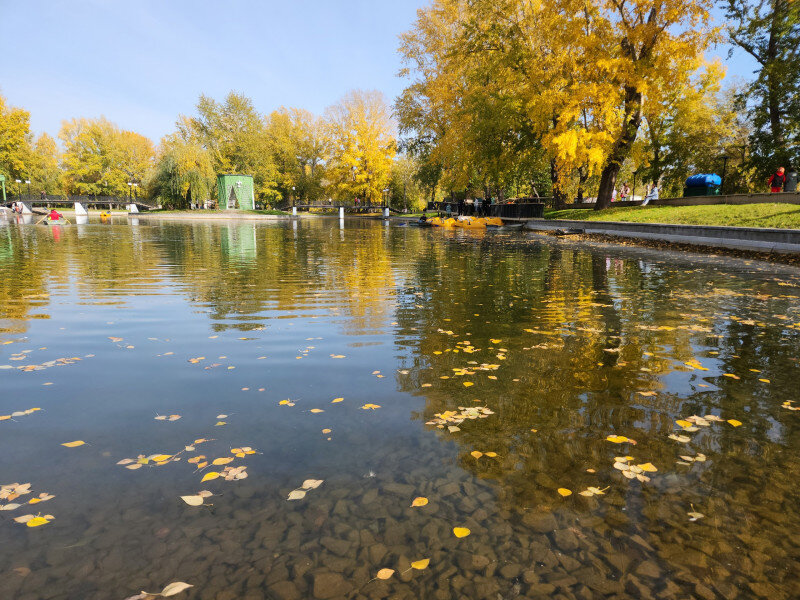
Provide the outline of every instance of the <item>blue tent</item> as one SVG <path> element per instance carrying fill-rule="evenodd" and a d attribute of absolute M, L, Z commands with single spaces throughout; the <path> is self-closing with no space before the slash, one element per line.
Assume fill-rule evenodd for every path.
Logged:
<path fill-rule="evenodd" d="M 688 188 L 721 186 L 722 181 L 720 176 L 716 174 L 698 174 L 689 177 L 686 181 L 685 186 Z"/>

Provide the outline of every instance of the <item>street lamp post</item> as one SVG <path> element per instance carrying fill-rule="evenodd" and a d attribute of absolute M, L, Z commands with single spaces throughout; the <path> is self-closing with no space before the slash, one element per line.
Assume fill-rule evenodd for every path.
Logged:
<path fill-rule="evenodd" d="M 633 184 L 632 191 L 631 196 L 632 194 L 632 198 L 635 202 L 636 179 L 639 171 L 638 169 L 637 169 L 633 171 Z"/>
<path fill-rule="evenodd" d="M 294 207 L 295 203 L 295 186 L 292 186 L 292 207 Z"/>
<path fill-rule="evenodd" d="M 30 188 L 31 182 L 30 180 L 26 180 L 25 182 L 27 186 L 28 190 L 28 199 L 30 202 L 31 198 L 31 193 Z"/>
<path fill-rule="evenodd" d="M 18 194 L 17 195 L 20 202 L 22 201 L 21 194 L 21 185 L 22 181 L 19 179 L 14 180 L 16 181 L 18 190 Z"/>
<path fill-rule="evenodd" d="M 723 163 L 721 179 L 720 188 L 720 195 L 722 195 L 726 177 L 726 171 L 727 163 L 730 158 L 728 155 L 722 155 L 720 158 L 722 159 Z"/>

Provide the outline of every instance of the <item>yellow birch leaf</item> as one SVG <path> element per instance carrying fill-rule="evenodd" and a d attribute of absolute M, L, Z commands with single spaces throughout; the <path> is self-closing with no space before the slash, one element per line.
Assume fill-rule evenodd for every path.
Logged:
<path fill-rule="evenodd" d="M 651 463 L 650 462 L 638 465 L 637 466 L 643 470 L 641 471 L 650 472 L 657 472 L 657 468 Z"/>
<path fill-rule="evenodd" d="M 727 422 L 733 426 L 736 427 L 742 425 L 742 422 L 735 419 L 729 419 Z"/>
<path fill-rule="evenodd" d="M 452 529 L 454 534 L 457 538 L 462 538 L 467 536 L 470 535 L 471 531 L 467 528 L 463 527 L 456 527 Z"/>
<path fill-rule="evenodd" d="M 324 412 L 324 410 L 316 408 L 312 409 L 311 408 L 309 412 L 314 413 L 320 413 Z"/>
<path fill-rule="evenodd" d="M 412 502 L 411 506 L 413 507 L 417 507 L 424 506 L 428 504 L 428 499 L 424 497 L 416 497 Z"/>
<path fill-rule="evenodd" d="M 378 571 L 376 575 L 376 579 L 386 580 L 390 578 L 395 573 L 395 569 L 385 568 Z"/>
<path fill-rule="evenodd" d="M 483 454 L 482 452 L 475 450 L 470 453 L 474 458 L 479 459 Z"/>
<path fill-rule="evenodd" d="M 676 424 L 683 428 L 690 427 L 692 426 L 692 423 L 686 420 L 678 420 L 677 419 Z"/>
<path fill-rule="evenodd" d="M 618 435 L 610 435 L 605 439 L 608 441 L 614 443 L 623 443 L 629 440 L 628 439 L 628 438 L 624 436 Z"/>
<path fill-rule="evenodd" d="M 71 448 L 77 447 L 85 444 L 85 442 L 81 440 L 77 440 L 75 441 L 66 443 L 62 443 L 61 445 L 66 447 Z"/>
<path fill-rule="evenodd" d="M 49 520 L 41 516 L 37 516 L 27 521 L 26 524 L 29 527 L 35 527 L 43 525 L 50 522 Z"/>
<path fill-rule="evenodd" d="M 343 401 L 345 399 L 340 397 L 341 398 L 336 398 L 331 401 L 331 403 L 338 403 Z"/>
<path fill-rule="evenodd" d="M 572 495 L 573 492 L 571 490 L 564 488 L 558 488 L 557 492 L 562 496 L 565 497 Z"/>
<path fill-rule="evenodd" d="M 474 385 L 474 383 L 469 381 L 462 382 L 465 387 L 469 387 Z"/>
<path fill-rule="evenodd" d="M 497 453 L 492 451 L 488 452 L 484 452 L 485 456 L 495 458 L 493 457 L 497 457 Z"/>
<path fill-rule="evenodd" d="M 233 461 L 235 459 L 232 457 L 221 457 L 223 458 L 218 458 L 212 461 L 212 465 L 218 466 L 227 464 Z"/>
<path fill-rule="evenodd" d="M 423 560 L 416 561 L 411 563 L 411 568 L 419 570 L 423 570 L 427 568 L 430 562 L 430 559 L 421 559 Z"/>
<path fill-rule="evenodd" d="M 213 472 L 209 472 L 202 478 L 201 482 L 203 482 L 215 479 L 219 477 L 220 473 L 211 471 Z"/>

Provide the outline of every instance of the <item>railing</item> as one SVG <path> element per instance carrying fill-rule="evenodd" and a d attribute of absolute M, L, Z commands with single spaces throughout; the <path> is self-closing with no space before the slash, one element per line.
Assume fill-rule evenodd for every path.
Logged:
<path fill-rule="evenodd" d="M 103 204 L 127 204 L 134 203 L 138 205 L 150 208 L 155 208 L 146 202 L 133 197 L 76 195 L 69 196 L 32 194 L 9 194 L 7 197 L 7 204 L 18 201 L 38 204 L 45 203 L 57 205 L 58 204 L 70 204 L 75 202 L 79 202 L 86 205 Z"/>
<path fill-rule="evenodd" d="M 476 208 L 474 204 L 462 204 L 463 214 L 471 216 L 489 216 L 510 219 L 537 218 L 542 218 L 545 205 L 543 201 L 531 202 L 527 200 L 523 202 L 510 202 L 481 206 L 479 211 L 476 212 Z M 439 212 L 447 212 L 447 207 L 450 206 L 450 212 L 454 215 L 458 215 L 458 203 L 452 202 L 429 202 L 426 209 Z"/>

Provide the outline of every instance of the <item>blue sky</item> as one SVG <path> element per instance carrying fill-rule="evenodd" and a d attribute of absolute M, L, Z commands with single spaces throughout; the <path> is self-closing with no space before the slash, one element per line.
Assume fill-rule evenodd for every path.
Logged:
<path fill-rule="evenodd" d="M 104 116 L 124 128 L 137 131 L 157 141 L 171 130 L 178 114 L 191 114 L 201 92 L 219 99 L 233 89 L 250 96 L 262 113 L 284 105 L 302 107 L 319 114 L 352 88 L 380 89 L 391 102 L 403 87 L 396 74 L 401 65 L 397 53 L 398 35 L 411 27 L 417 8 L 426 5 L 428 0 L 230 0 L 221 3 L 204 0 L 0 0 L 4 31 L 0 41 L 0 92 L 11 104 L 29 109 L 33 131 L 57 134 L 62 119 Z M 740 54 L 727 63 L 730 75 L 749 76 L 753 64 Z M 726 47 L 715 53 L 726 57 Z"/>

